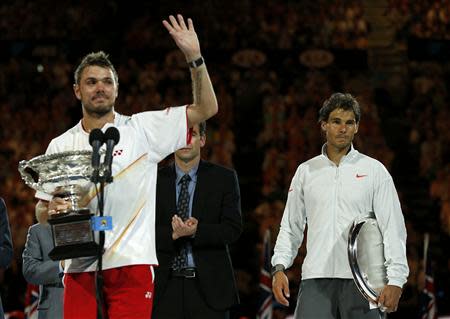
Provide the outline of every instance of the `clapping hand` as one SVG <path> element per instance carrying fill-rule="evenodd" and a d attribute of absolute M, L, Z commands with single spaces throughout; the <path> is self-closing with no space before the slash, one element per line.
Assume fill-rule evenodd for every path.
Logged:
<path fill-rule="evenodd" d="M 179 216 L 175 215 L 172 218 L 172 226 L 173 230 L 172 235 L 173 240 L 175 240 L 181 237 L 185 237 L 194 236 L 196 232 L 198 223 L 197 219 L 193 217 L 191 217 L 185 221 L 182 220 Z"/>

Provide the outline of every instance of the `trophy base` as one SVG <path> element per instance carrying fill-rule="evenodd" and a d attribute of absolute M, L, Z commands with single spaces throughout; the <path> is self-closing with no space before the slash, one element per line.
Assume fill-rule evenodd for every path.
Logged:
<path fill-rule="evenodd" d="M 83 210 L 71 211 L 66 213 L 61 216 L 60 214 L 52 216 L 48 221 L 51 227 L 54 246 L 53 250 L 50 251 L 49 256 L 52 260 L 61 260 L 81 257 L 98 256 L 99 245 L 95 241 L 94 233 L 91 226 L 91 217 L 93 216 L 87 208 Z"/>
<path fill-rule="evenodd" d="M 54 261 L 69 259 L 81 257 L 98 256 L 99 245 L 94 242 L 89 242 L 89 243 L 70 245 L 55 247 L 50 251 L 48 256 Z"/>

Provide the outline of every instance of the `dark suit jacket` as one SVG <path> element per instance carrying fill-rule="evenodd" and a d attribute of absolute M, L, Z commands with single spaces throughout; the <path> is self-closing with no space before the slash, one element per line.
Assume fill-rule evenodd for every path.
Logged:
<path fill-rule="evenodd" d="M 236 241 L 242 232 L 242 223 L 240 201 L 240 193 L 237 176 L 235 171 L 216 165 L 201 160 L 197 173 L 197 182 L 192 205 L 192 216 L 199 220 L 195 238 L 191 239 L 195 264 L 197 268 L 197 278 L 201 292 L 209 306 L 219 311 L 227 309 L 239 302 L 228 245 Z M 154 303 L 156 309 L 159 300 L 164 294 L 165 288 L 170 275 L 170 267 L 175 254 L 177 242 L 181 239 L 173 242 L 171 220 L 176 211 L 176 189 L 175 184 L 176 174 L 174 164 L 159 170 L 157 182 L 156 221 L 156 245 L 159 267 L 155 267 L 155 296 Z"/>
<path fill-rule="evenodd" d="M 12 260 L 13 256 L 13 250 L 10 230 L 7 211 L 6 206 L 3 199 L 0 197 L 0 269 L 4 269 L 4 268 L 8 267 Z M 4 318 L 4 314 L 1 299 L 0 297 L 0 318 Z"/>
<path fill-rule="evenodd" d="M 0 197 L 0 268 L 4 268 L 8 267 L 13 257 L 13 250 L 10 230 L 7 209 L 4 200 Z"/>
<path fill-rule="evenodd" d="M 23 266 L 22 271 L 25 278 L 31 284 L 39 285 L 39 292 L 38 319 L 50 318 L 63 318 L 63 288 L 62 281 L 59 275 L 59 262 L 51 260 L 47 254 L 54 248 L 50 225 L 37 223 L 33 225 L 29 228 L 27 239 L 23 253 Z"/>

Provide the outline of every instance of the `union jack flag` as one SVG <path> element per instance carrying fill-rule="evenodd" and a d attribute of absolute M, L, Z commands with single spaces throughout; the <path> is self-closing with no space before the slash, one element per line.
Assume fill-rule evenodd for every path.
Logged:
<path fill-rule="evenodd" d="M 264 256 L 260 274 L 260 280 L 259 289 L 260 293 L 259 304 L 259 309 L 257 315 L 257 319 L 272 319 L 272 310 L 273 306 L 272 295 L 272 281 L 270 272 L 271 268 L 270 258 L 271 256 L 271 249 L 270 230 L 266 230 L 264 238 L 263 251 Z"/>
<path fill-rule="evenodd" d="M 437 319 L 437 310 L 435 292 L 434 279 L 432 273 L 431 260 L 429 257 L 428 248 L 429 238 L 429 234 L 426 232 L 424 242 L 424 256 L 425 278 L 425 285 L 423 290 L 420 296 L 420 319 Z"/>
<path fill-rule="evenodd" d="M 25 298 L 25 319 L 37 319 L 38 317 L 38 309 L 37 311 L 39 300 L 39 286 L 30 284 L 28 284 L 26 293 Z"/>

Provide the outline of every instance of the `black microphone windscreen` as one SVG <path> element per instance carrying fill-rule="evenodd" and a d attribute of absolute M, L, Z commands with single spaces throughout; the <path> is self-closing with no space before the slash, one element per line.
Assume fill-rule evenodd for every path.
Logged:
<path fill-rule="evenodd" d="M 102 131 L 100 129 L 96 128 L 97 129 L 92 130 L 89 135 L 89 142 L 92 147 L 94 141 L 100 141 L 100 144 L 103 144 L 104 139 L 104 135 Z"/>
<path fill-rule="evenodd" d="M 114 141 L 114 145 L 115 145 L 119 142 L 120 138 L 120 134 L 117 128 L 115 127 L 110 127 L 105 131 L 104 138 L 105 141 L 112 140 Z"/>

